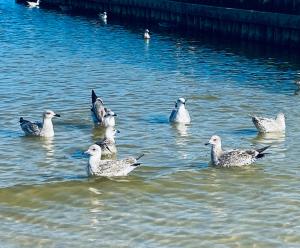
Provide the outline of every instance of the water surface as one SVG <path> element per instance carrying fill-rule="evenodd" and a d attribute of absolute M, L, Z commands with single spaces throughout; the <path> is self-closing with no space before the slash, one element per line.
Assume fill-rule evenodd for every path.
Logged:
<path fill-rule="evenodd" d="M 148 44 L 141 39 L 144 25 L 124 23 L 120 21 L 109 20 L 107 25 L 101 24 L 97 18 L 63 14 L 57 11 L 41 9 L 31 9 L 10 1 L 0 0 L 0 158 L 0 223 L 1 247 L 113 247 L 296 247 L 300 245 L 300 206 L 299 171 L 300 121 L 299 106 L 300 96 L 296 94 L 295 80 L 300 79 L 300 65 L 297 56 L 272 49 L 256 48 L 203 37 L 192 37 L 174 33 L 164 27 L 150 26 L 152 38 Z M 126 178 L 111 179 L 99 178 L 87 178 L 85 170 L 87 159 L 81 155 L 92 143 L 100 138 L 102 132 L 93 126 L 90 116 L 90 90 L 94 88 L 103 101 L 118 114 L 117 127 L 121 132 L 117 138 L 119 158 L 144 152 L 143 165 Z M 270 154 L 254 166 L 243 169 L 217 169 L 209 166 L 209 148 L 203 145 L 214 134 L 220 134 L 226 148 L 260 146 L 271 144 Z M 18 124 L 19 116 L 33 120 L 41 120 L 41 113 L 46 109 L 52 109 L 63 117 L 54 120 L 56 136 L 52 139 L 25 138 Z M 285 136 L 258 136 L 247 114 L 252 113 L 274 115 L 283 110 L 287 116 L 287 132 Z M 168 116 L 177 97 L 186 97 L 193 124 L 183 129 L 168 125 Z"/>

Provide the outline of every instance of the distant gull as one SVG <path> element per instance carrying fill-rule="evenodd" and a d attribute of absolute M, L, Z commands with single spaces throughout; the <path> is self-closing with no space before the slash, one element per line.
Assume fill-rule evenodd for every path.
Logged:
<path fill-rule="evenodd" d="M 185 107 L 186 101 L 184 98 L 179 98 L 175 104 L 175 107 L 171 113 L 170 117 L 169 118 L 169 122 L 174 123 L 182 123 L 189 124 L 191 121 L 190 116 L 188 111 Z"/>
<path fill-rule="evenodd" d="M 101 13 L 98 14 L 98 15 L 100 19 L 104 22 L 108 21 L 107 20 L 107 13 L 105 12 Z"/>
<path fill-rule="evenodd" d="M 31 122 L 27 120 L 23 119 L 23 117 L 20 118 L 20 125 L 25 134 L 31 136 L 54 137 L 54 131 L 52 122 L 52 118 L 55 117 L 60 117 L 60 114 L 55 114 L 52 110 L 48 110 L 43 113 L 43 122 Z"/>
<path fill-rule="evenodd" d="M 204 145 L 209 145 L 210 143 L 212 147 L 211 150 L 211 162 L 214 166 L 223 167 L 240 167 L 254 163 L 257 159 L 264 157 L 265 153 L 263 153 L 264 151 L 270 147 L 271 146 L 267 146 L 259 149 L 241 150 L 235 149 L 237 150 L 223 151 L 222 148 L 221 143 L 221 139 L 218 135 L 213 135 L 209 141 L 209 142 Z"/>
<path fill-rule="evenodd" d="M 92 113 L 92 117 L 95 124 L 102 125 L 103 127 L 104 123 L 104 117 L 106 114 L 106 110 L 107 110 L 104 106 L 103 100 L 97 96 L 94 90 L 92 90 L 92 105 L 91 109 Z"/>
<path fill-rule="evenodd" d="M 125 176 L 136 168 L 138 168 L 136 167 L 142 163 L 137 162 L 143 155 L 143 154 L 139 156 L 136 158 L 131 157 L 120 160 L 101 160 L 101 147 L 95 144 L 90 146 L 88 150 L 85 153 L 89 155 L 89 159 L 87 168 L 87 172 L 89 176 L 102 176 L 106 177 Z"/>
<path fill-rule="evenodd" d="M 116 114 L 111 110 L 109 109 L 105 109 L 106 113 L 103 118 L 103 126 L 106 127 L 114 127 L 115 125 L 115 117 L 118 115 Z"/>
<path fill-rule="evenodd" d="M 148 29 L 145 29 L 144 34 L 144 39 L 147 39 L 145 40 L 150 39 L 149 29 L 148 31 Z"/>
<path fill-rule="evenodd" d="M 262 133 L 275 132 L 285 132 L 286 127 L 285 122 L 285 116 L 283 113 L 279 113 L 276 118 L 276 119 L 260 117 L 254 115 L 250 115 L 255 126 L 258 130 L 258 131 Z"/>
<path fill-rule="evenodd" d="M 27 1 L 28 4 L 30 8 L 39 7 L 40 1 L 41 0 L 37 0 L 37 2 Z"/>
<path fill-rule="evenodd" d="M 117 153 L 117 150 L 115 140 L 115 135 L 121 131 L 117 130 L 116 130 L 112 127 L 108 127 L 105 131 L 105 137 L 100 141 L 95 143 L 101 147 L 102 155 L 104 156 L 111 155 Z"/>

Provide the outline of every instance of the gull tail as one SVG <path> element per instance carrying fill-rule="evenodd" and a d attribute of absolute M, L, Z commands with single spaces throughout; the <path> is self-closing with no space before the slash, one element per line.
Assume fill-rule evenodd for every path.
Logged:
<path fill-rule="evenodd" d="M 137 158 L 136 156 L 136 160 L 138 160 L 144 156 L 146 154 L 140 154 Z"/>
<path fill-rule="evenodd" d="M 265 155 L 269 153 L 262 153 L 270 147 L 271 146 L 267 146 L 256 150 L 259 154 L 255 157 L 257 158 L 261 158 L 265 156 Z"/>
<path fill-rule="evenodd" d="M 136 167 L 142 164 L 139 162 L 137 162 L 135 163 L 130 166 Z M 134 159 L 138 160 L 144 156 L 144 154 L 141 154 Z"/>
<path fill-rule="evenodd" d="M 142 164 L 140 163 L 135 163 L 130 166 L 136 167 Z"/>
<path fill-rule="evenodd" d="M 258 118 L 255 114 L 248 114 L 248 116 L 255 120 L 259 119 Z"/>
<path fill-rule="evenodd" d="M 94 90 L 92 90 L 92 96 L 91 94 L 92 100 L 92 104 L 95 103 L 95 102 L 97 98 L 97 96 Z"/>

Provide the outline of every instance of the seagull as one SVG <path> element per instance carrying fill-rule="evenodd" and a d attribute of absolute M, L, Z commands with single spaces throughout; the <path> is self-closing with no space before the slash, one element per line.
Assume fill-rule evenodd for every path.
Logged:
<path fill-rule="evenodd" d="M 108 127 L 114 127 L 115 125 L 115 117 L 118 115 L 116 114 L 111 110 L 109 109 L 105 109 L 106 113 L 103 118 L 103 126 L 107 128 Z"/>
<path fill-rule="evenodd" d="M 130 157 L 120 160 L 101 160 L 101 147 L 96 144 L 94 144 L 89 147 L 89 149 L 84 153 L 88 155 L 89 155 L 89 159 L 87 169 L 87 174 L 90 176 L 102 176 L 106 177 L 125 176 L 127 175 L 141 164 L 138 161 L 144 154 L 141 155 L 136 158 Z"/>
<path fill-rule="evenodd" d="M 52 137 L 54 136 L 54 131 L 52 122 L 52 118 L 55 117 L 60 117 L 60 115 L 59 114 L 55 114 L 54 112 L 50 110 L 46 110 L 43 114 L 43 122 L 31 122 L 27 120 L 25 120 L 22 116 L 20 119 L 20 125 L 25 134 L 25 135 L 32 136 Z"/>
<path fill-rule="evenodd" d="M 120 131 L 118 130 L 116 130 L 112 127 L 108 127 L 105 131 L 105 137 L 100 141 L 95 143 L 101 147 L 102 154 L 103 156 L 112 155 L 118 152 L 115 144 L 115 137 L 116 133 L 120 133 Z"/>
<path fill-rule="evenodd" d="M 92 90 L 92 107 L 91 109 L 92 113 L 92 117 L 95 124 L 98 124 L 103 125 L 104 117 L 106 114 L 106 110 L 104 106 L 103 100 L 97 96 L 94 90 Z"/>
<path fill-rule="evenodd" d="M 147 29 L 145 29 L 144 34 L 144 39 L 150 39 L 150 37 L 149 30 Z"/>
<path fill-rule="evenodd" d="M 98 15 L 100 19 L 104 22 L 108 21 L 107 20 L 107 13 L 105 12 L 101 13 L 98 14 Z"/>
<path fill-rule="evenodd" d="M 285 115 L 282 113 L 278 113 L 276 119 L 260 117 L 258 117 L 254 115 L 250 115 L 254 124 L 258 130 L 258 131 L 262 133 L 275 132 L 285 132 L 286 127 L 285 122 Z"/>
<path fill-rule="evenodd" d="M 171 113 L 170 117 L 169 118 L 169 122 L 174 123 L 180 123 L 189 124 L 191 121 L 190 116 L 188 111 L 185 107 L 186 101 L 184 98 L 179 98 L 175 104 L 175 107 Z"/>
<path fill-rule="evenodd" d="M 267 153 L 263 153 L 264 151 L 270 147 L 271 146 L 267 146 L 259 149 L 241 150 L 235 149 L 237 150 L 223 151 L 222 148 L 221 143 L 221 139 L 218 135 L 213 135 L 209 141 L 209 142 L 204 145 L 209 145 L 210 143 L 212 147 L 211 150 L 211 162 L 214 166 L 223 167 L 240 167 L 254 163 L 258 158 L 262 158 Z"/>
<path fill-rule="evenodd" d="M 36 0 L 38 1 L 36 2 L 27 1 L 28 4 L 30 8 L 39 7 L 40 0 Z"/>

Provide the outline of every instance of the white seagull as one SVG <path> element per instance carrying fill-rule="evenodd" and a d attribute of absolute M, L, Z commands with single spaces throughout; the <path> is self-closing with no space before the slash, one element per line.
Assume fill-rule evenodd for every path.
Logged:
<path fill-rule="evenodd" d="M 115 117 L 118 115 L 116 114 L 111 110 L 109 109 L 105 109 L 106 113 L 103 118 L 103 126 L 107 128 L 108 127 L 114 127 L 115 125 Z"/>
<path fill-rule="evenodd" d="M 107 13 L 105 12 L 101 13 L 98 14 L 98 15 L 100 19 L 104 22 L 108 21 L 107 20 Z"/>
<path fill-rule="evenodd" d="M 144 34 L 144 39 L 150 39 L 150 37 L 149 30 L 147 29 L 145 29 Z"/>
<path fill-rule="evenodd" d="M 27 1 L 28 4 L 30 8 L 39 7 L 40 1 L 41 0 L 37 0 L 37 2 Z"/>
<path fill-rule="evenodd" d="M 169 118 L 169 122 L 174 123 L 180 123 L 189 124 L 191 121 L 190 116 L 188 111 L 185 107 L 186 101 L 184 98 L 179 98 L 175 104 L 175 107 L 171 113 L 170 117 Z"/>
<path fill-rule="evenodd" d="M 95 144 L 89 147 L 89 149 L 84 153 L 90 155 L 87 168 L 87 174 L 90 176 L 101 176 L 106 177 L 125 176 L 136 168 L 138 168 L 136 167 L 142 163 L 137 162 L 143 155 L 143 154 L 136 158 L 131 157 L 120 160 L 101 160 L 101 147 Z"/>
<path fill-rule="evenodd" d="M 52 110 L 48 110 L 43 113 L 43 122 L 31 122 L 27 120 L 23 119 L 23 117 L 20 118 L 20 125 L 25 134 L 31 136 L 54 137 L 54 131 L 52 122 L 52 118 L 55 117 L 60 117 L 60 114 L 55 114 Z"/>
<path fill-rule="evenodd" d="M 115 139 L 115 135 L 121 131 L 117 130 L 116 130 L 112 127 L 108 127 L 105 131 L 105 137 L 100 141 L 95 143 L 101 147 L 101 151 L 103 156 L 112 155 L 117 153 L 117 151 Z"/>
<path fill-rule="evenodd" d="M 270 147 L 271 146 L 267 146 L 259 149 L 240 150 L 236 149 L 236 150 L 223 151 L 222 148 L 221 143 L 221 139 L 218 135 L 213 135 L 209 141 L 209 142 L 204 145 L 208 145 L 211 144 L 211 162 L 214 166 L 223 167 L 240 167 L 254 163 L 257 159 L 264 157 L 265 153 L 263 153 L 264 151 Z"/>
<path fill-rule="evenodd" d="M 269 118 L 259 117 L 254 115 L 250 115 L 255 126 L 258 130 L 258 131 L 262 133 L 277 132 L 285 132 L 286 127 L 285 122 L 285 116 L 283 113 L 279 113 L 276 117 L 275 119 L 271 118 Z"/>

